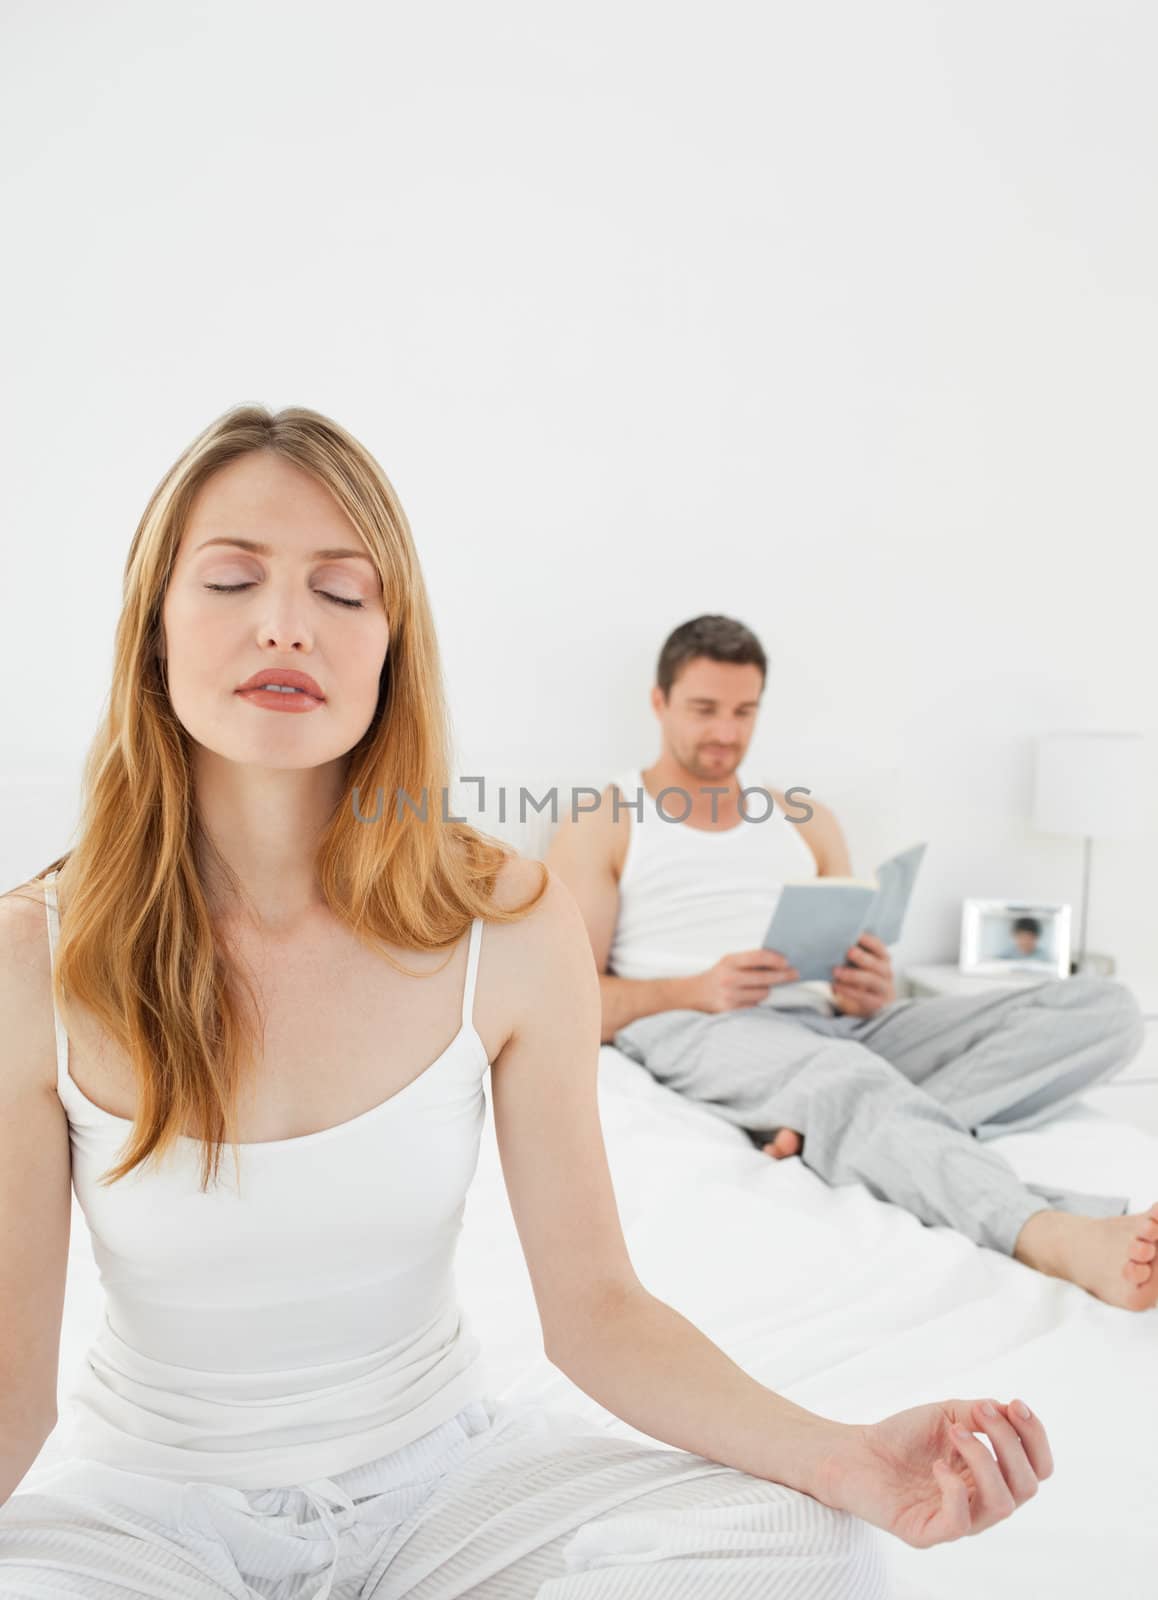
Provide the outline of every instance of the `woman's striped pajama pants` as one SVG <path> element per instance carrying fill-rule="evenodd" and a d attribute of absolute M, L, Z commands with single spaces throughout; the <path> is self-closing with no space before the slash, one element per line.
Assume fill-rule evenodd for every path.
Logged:
<path fill-rule="evenodd" d="M 888 1537 L 849 1513 L 834 1511 L 808 1495 L 691 1453 L 614 1435 L 573 1413 L 496 1400 L 488 1395 L 419 1439 L 364 1466 L 288 1488 L 244 1490 L 136 1474 L 91 1460 L 70 1459 L 32 1470 L 0 1510 L 0 1594 L 7 1600 L 356 1600 L 771 1600 L 881 1600 L 888 1592 L 882 1542 Z"/>

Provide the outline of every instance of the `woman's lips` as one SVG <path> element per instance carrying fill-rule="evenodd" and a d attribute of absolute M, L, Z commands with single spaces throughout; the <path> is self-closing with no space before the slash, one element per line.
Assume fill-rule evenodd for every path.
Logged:
<path fill-rule="evenodd" d="M 301 690 L 319 700 L 324 700 L 325 697 L 319 685 L 309 674 L 294 668 L 283 666 L 277 666 L 258 670 L 242 684 L 238 686 L 238 690 L 248 690 L 263 687 L 274 686 Z"/>

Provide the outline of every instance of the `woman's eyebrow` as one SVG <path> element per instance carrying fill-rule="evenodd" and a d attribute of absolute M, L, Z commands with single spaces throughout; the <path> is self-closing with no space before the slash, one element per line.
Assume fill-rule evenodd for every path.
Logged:
<path fill-rule="evenodd" d="M 219 536 L 204 541 L 197 547 L 198 551 L 212 545 L 224 545 L 235 546 L 253 553 L 268 556 L 274 553 L 269 545 L 260 542 L 237 537 Z M 314 551 L 309 559 L 330 560 L 350 557 L 369 561 L 373 565 L 371 558 L 364 549 L 338 548 L 328 548 Z"/>

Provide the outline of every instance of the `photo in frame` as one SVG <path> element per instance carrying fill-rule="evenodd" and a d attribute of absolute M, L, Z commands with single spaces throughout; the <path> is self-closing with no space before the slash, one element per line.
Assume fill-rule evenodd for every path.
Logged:
<path fill-rule="evenodd" d="M 1071 907 L 1067 904 L 968 899 L 963 902 L 959 963 L 962 974 L 994 975 L 1023 973 L 1045 977 L 1068 977 L 1071 970 Z"/>

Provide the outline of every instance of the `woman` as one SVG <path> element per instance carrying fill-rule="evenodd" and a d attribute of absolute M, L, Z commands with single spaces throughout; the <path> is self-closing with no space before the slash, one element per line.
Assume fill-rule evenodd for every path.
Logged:
<path fill-rule="evenodd" d="M 1 906 L 0 977 L 5 1013 L 0 1201 L 25 1227 L 2 1235 L 0 1591 L 11 1600 L 39 1597 L 438 1596 L 588 1600 L 598 1596 L 879 1596 L 885 1584 L 877 1527 L 922 1547 L 985 1529 L 1032 1495 L 1053 1467 L 1043 1425 L 1016 1404 L 928 1403 L 871 1425 L 840 1425 L 790 1403 L 756 1381 L 636 1278 L 621 1232 L 596 1109 L 599 989 L 578 907 L 554 876 L 440 810 L 449 761 L 439 659 L 428 599 L 405 514 L 375 460 L 341 428 L 313 411 L 239 407 L 208 427 L 155 489 L 129 550 L 108 717 L 88 761 L 78 844 Z M 481 1387 L 478 1346 L 454 1299 L 453 1252 L 479 1148 L 488 1063 L 498 1150 L 551 1361 L 607 1409 L 671 1449 L 610 1436 L 574 1415 L 502 1403 Z M 28 1471 L 54 1424 L 71 1161 L 106 1294 L 105 1314 L 73 1396 L 66 1459 Z"/>

